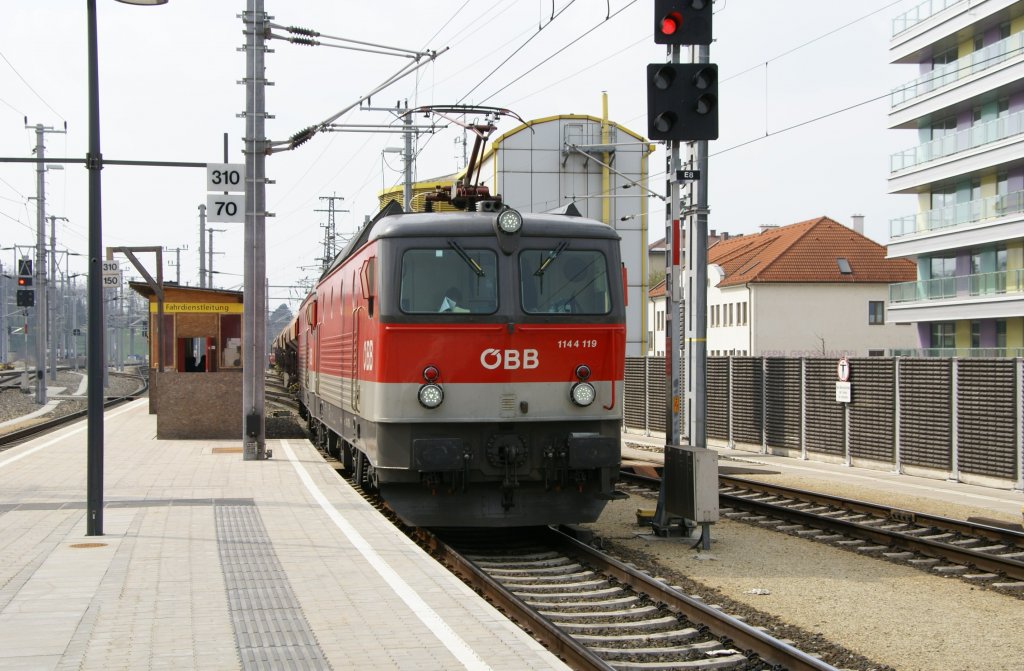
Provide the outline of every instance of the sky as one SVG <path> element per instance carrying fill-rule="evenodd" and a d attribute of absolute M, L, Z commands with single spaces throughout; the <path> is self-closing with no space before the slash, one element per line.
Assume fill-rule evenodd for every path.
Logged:
<path fill-rule="evenodd" d="M 825 215 L 849 226 L 851 214 L 865 215 L 865 235 L 886 245 L 890 219 L 915 212 L 913 196 L 886 194 L 890 155 L 917 143 L 913 131 L 887 130 L 888 92 L 916 76 L 913 66 L 888 63 L 892 19 L 920 1 L 716 0 L 710 61 L 719 65 L 720 138 L 709 145 L 709 228 L 734 234 L 756 232 L 761 225 L 785 225 Z M 646 136 L 646 64 L 665 61 L 665 47 L 654 44 L 652 0 L 458 0 L 366 2 L 327 0 L 266 0 L 265 7 L 275 23 L 404 49 L 444 51 L 432 63 L 373 97 L 372 106 L 471 103 L 509 108 L 525 119 L 572 113 L 601 116 L 601 91 L 609 93 L 609 119 Z M 243 0 L 172 0 L 159 7 L 137 7 L 109 0 L 97 0 L 102 154 L 108 160 L 222 162 L 225 132 L 231 162 L 243 163 L 244 61 Z M 378 191 L 402 181 L 400 156 L 383 150 L 402 145 L 398 134 L 322 133 L 294 151 L 275 153 L 268 160 L 267 261 L 271 308 L 300 296 L 299 284 L 318 276 L 327 196 L 338 196 L 337 233 L 349 234 L 376 209 Z M 6 1 L 0 31 L 0 157 L 32 157 L 36 123 L 55 129 L 46 135 L 46 157 L 83 158 L 88 147 L 86 9 L 85 0 Z M 108 166 L 102 172 L 103 246 L 165 246 L 165 278 L 198 285 L 199 205 L 206 202 L 206 174 L 202 169 Z M 267 58 L 267 138 L 279 141 L 332 116 L 372 90 L 404 64 L 404 59 L 330 47 L 307 47 L 273 39 Z M 58 216 L 57 249 L 71 251 L 66 263 L 72 274 L 86 271 L 89 176 L 80 163 L 46 173 L 46 215 Z M 36 165 L 0 162 L 0 262 L 9 269 L 17 252 L 6 248 L 36 244 Z M 416 176 L 421 179 L 452 173 L 460 167 L 462 130 L 454 126 L 418 140 Z M 239 290 L 243 281 L 243 224 L 218 223 L 214 241 L 215 286 Z M 339 124 L 387 124 L 389 113 L 356 110 L 341 117 Z M 651 189 L 663 190 L 664 153 L 659 149 L 651 165 Z M 502 119 L 497 134 L 513 129 L 519 122 Z"/>

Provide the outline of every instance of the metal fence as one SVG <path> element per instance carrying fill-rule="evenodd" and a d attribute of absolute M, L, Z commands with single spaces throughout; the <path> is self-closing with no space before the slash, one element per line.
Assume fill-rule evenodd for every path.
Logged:
<path fill-rule="evenodd" d="M 707 433 L 709 440 L 767 451 L 785 450 L 809 458 L 888 464 L 898 471 L 917 468 L 934 470 L 956 479 L 989 478 L 1011 482 L 1024 490 L 1024 453 L 1022 435 L 1024 419 L 1024 372 L 1021 359 L 974 359 L 856 358 L 850 360 L 851 403 L 836 403 L 837 358 L 710 357 L 707 369 Z M 665 431 L 665 357 L 628 357 L 626 367 L 624 425 L 628 430 L 661 433 Z"/>

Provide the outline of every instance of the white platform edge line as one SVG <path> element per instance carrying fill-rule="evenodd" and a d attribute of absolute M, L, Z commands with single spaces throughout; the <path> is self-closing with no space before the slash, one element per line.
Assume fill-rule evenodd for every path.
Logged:
<path fill-rule="evenodd" d="M 0 461 L 0 469 L 16 462 L 34 453 L 58 443 L 71 436 L 82 432 L 86 430 L 88 425 L 87 421 L 83 425 L 69 431 L 60 433 L 59 435 L 42 444 L 35 446 L 20 453 Z M 143 399 L 130 403 L 127 407 L 112 413 L 105 415 L 105 419 L 110 419 L 133 410 L 140 406 L 147 399 Z"/>
<path fill-rule="evenodd" d="M 309 492 L 334 523 L 381 577 L 412 611 L 417 617 L 460 662 L 468 669 L 484 671 L 491 669 L 464 640 L 455 632 L 448 625 L 372 547 L 352 525 L 347 522 L 316 485 L 304 467 L 297 459 L 287 440 L 282 440 L 281 443 L 286 455 Z"/>

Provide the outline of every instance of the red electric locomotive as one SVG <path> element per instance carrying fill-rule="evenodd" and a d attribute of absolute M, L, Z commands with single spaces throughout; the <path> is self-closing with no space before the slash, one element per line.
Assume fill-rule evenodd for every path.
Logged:
<path fill-rule="evenodd" d="M 325 273 L 303 304 L 296 323 L 301 407 L 320 446 L 338 455 L 364 486 L 376 488 L 398 515 L 410 524 L 430 526 L 520 526 L 593 521 L 612 497 L 619 464 L 625 340 L 624 292 L 617 232 L 605 224 L 580 217 L 548 214 L 521 214 L 512 209 L 483 201 L 489 212 L 391 214 L 387 209 L 360 232 Z"/>

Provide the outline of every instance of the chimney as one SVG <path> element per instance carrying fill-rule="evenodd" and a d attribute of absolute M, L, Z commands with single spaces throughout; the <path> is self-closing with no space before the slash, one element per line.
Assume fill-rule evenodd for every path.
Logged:
<path fill-rule="evenodd" d="M 864 235 L 864 215 L 859 214 L 851 215 L 852 222 L 852 226 L 853 230 L 861 235 Z"/>

